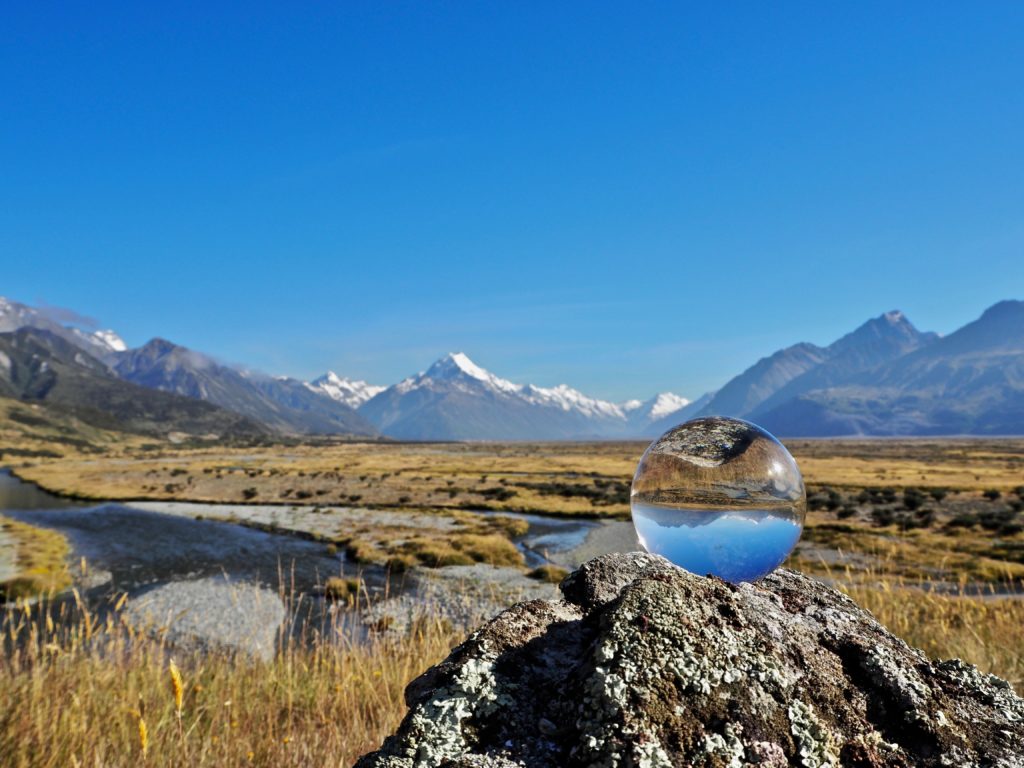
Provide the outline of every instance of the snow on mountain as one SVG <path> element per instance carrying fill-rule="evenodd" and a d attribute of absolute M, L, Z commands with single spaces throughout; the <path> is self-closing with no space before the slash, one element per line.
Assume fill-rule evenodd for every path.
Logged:
<path fill-rule="evenodd" d="M 110 350 L 118 352 L 126 351 L 127 345 L 123 339 L 113 330 L 108 329 L 95 331 L 92 335 L 96 339 L 107 346 Z"/>
<path fill-rule="evenodd" d="M 32 307 L 0 297 L 0 332 L 11 332 L 24 327 L 29 327 L 51 332 L 96 357 L 103 358 L 113 352 L 121 352 L 127 348 L 125 343 L 117 333 L 112 330 L 103 330 L 91 332 L 72 326 L 63 325 L 48 317 L 46 313 Z"/>
<path fill-rule="evenodd" d="M 353 408 L 357 408 L 387 388 L 383 386 L 373 385 L 361 380 L 354 380 L 339 376 L 331 370 L 305 385 L 311 390 Z"/>
<path fill-rule="evenodd" d="M 360 407 L 360 413 L 375 423 L 386 434 L 405 439 L 551 439 L 638 436 L 651 419 L 650 410 L 657 407 L 659 413 L 677 403 L 686 404 L 686 400 L 670 394 L 653 398 L 645 403 L 639 401 L 619 404 L 588 396 L 565 384 L 549 387 L 516 383 L 500 377 L 476 364 L 462 352 L 447 354 L 421 373 L 406 379 L 376 395 Z"/>
<path fill-rule="evenodd" d="M 406 379 L 396 385 L 397 391 L 404 394 L 436 382 L 445 382 L 462 391 L 471 391 L 482 386 L 493 391 L 516 395 L 523 387 L 499 377 L 476 365 L 463 352 L 449 354 L 435 362 L 427 371 Z"/>
<path fill-rule="evenodd" d="M 445 382 L 462 391 L 470 391 L 481 386 L 494 392 L 514 397 L 533 405 L 556 407 L 563 411 L 579 413 L 583 416 L 623 420 L 625 416 L 621 408 L 613 403 L 589 397 L 564 384 L 549 388 L 540 387 L 530 384 L 517 384 L 499 377 L 477 365 L 462 352 L 448 354 L 436 362 L 425 372 L 396 384 L 399 392 L 406 393 L 436 382 Z"/>
<path fill-rule="evenodd" d="M 650 425 L 679 411 L 690 404 L 690 400 L 670 392 L 662 392 L 645 401 L 633 400 L 620 404 L 620 408 L 626 415 L 630 434 L 635 435 L 648 434 Z"/>
<path fill-rule="evenodd" d="M 662 417 L 679 410 L 687 405 L 691 402 L 688 398 L 676 395 L 670 392 L 664 392 L 656 395 L 653 402 L 647 411 L 649 419 L 654 420 Z"/>
<path fill-rule="evenodd" d="M 625 414 L 619 406 L 611 402 L 589 397 L 578 391 L 566 385 L 562 384 L 551 388 L 544 388 L 531 385 L 526 385 L 522 387 L 519 393 L 526 401 L 534 404 L 555 406 L 560 408 L 564 411 L 574 411 L 593 418 L 621 420 L 625 418 Z"/>

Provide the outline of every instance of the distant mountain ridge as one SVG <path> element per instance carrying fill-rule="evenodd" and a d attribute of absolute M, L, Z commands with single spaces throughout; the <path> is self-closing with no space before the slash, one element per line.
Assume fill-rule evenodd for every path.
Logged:
<path fill-rule="evenodd" d="M 748 412 L 755 420 L 786 401 L 815 390 L 841 385 L 863 373 L 929 345 L 938 339 L 937 333 L 919 332 L 900 311 L 891 311 L 870 320 L 821 350 L 822 361 L 787 382 Z"/>
<path fill-rule="evenodd" d="M 117 333 L 112 330 L 85 331 L 77 327 L 63 325 L 53 320 L 45 313 L 29 306 L 0 297 L 0 333 L 12 332 L 24 327 L 30 327 L 49 332 L 97 357 L 102 358 L 111 353 L 123 351 L 128 347 Z"/>
<path fill-rule="evenodd" d="M 644 422 L 647 413 L 657 404 L 664 410 L 666 404 L 683 399 L 666 392 L 659 403 L 656 397 L 645 410 L 640 404 L 627 408 L 611 402 L 589 397 L 565 384 L 547 388 L 527 384 L 517 384 L 499 377 L 476 364 L 463 353 L 457 352 L 442 357 L 424 372 L 406 379 L 376 395 L 359 408 L 359 412 L 379 427 L 384 434 L 405 439 L 513 439 L 575 439 L 628 435 L 633 424 Z M 632 422 L 626 411 L 637 412 Z"/>
<path fill-rule="evenodd" d="M 176 432 L 197 437 L 236 438 L 252 438 L 268 436 L 268 430 L 258 422 L 201 400 L 149 389 L 121 380 L 101 361 L 52 331 L 26 326 L 0 335 L 0 397 L 14 398 L 71 415 L 92 426 L 166 437 Z"/>
<path fill-rule="evenodd" d="M 364 381 L 344 378 L 331 371 L 327 373 L 305 384 L 311 391 L 327 396 L 352 408 L 356 409 L 373 397 L 386 389 L 384 386 L 372 385 Z"/>
<path fill-rule="evenodd" d="M 206 401 L 256 420 L 279 432 L 295 434 L 341 434 L 370 436 L 377 434 L 377 430 L 351 407 L 310 390 L 302 381 L 286 378 L 273 378 L 260 374 L 245 373 L 221 364 L 202 354 L 162 339 L 153 339 L 142 347 L 113 354 L 111 368 L 124 380 L 146 387 L 174 393 Z"/>
<path fill-rule="evenodd" d="M 778 435 L 821 437 L 857 435 L 888 436 L 903 435 L 1024 434 L 1024 301 L 1003 301 L 989 308 L 980 318 L 944 338 L 932 333 L 920 333 L 900 312 L 891 312 L 871 320 L 822 351 L 822 361 L 778 386 L 763 388 L 758 402 L 741 410 L 717 409 L 715 397 L 699 412 L 703 415 L 713 413 L 750 418 Z M 753 368 L 736 378 L 750 377 Z"/>
<path fill-rule="evenodd" d="M 980 318 L 932 344 L 855 377 L 843 385 L 809 392 L 798 400 L 772 410 L 764 418 L 776 428 L 814 435 L 854 434 L 879 435 L 915 434 L 922 435 L 967 434 L 992 435 L 1024 435 L 1024 301 L 1003 301 L 989 308 Z"/>
<path fill-rule="evenodd" d="M 656 435 L 681 422 L 699 415 L 727 415 L 750 419 L 781 436 L 1024 434 L 1024 302 L 1011 300 L 992 305 L 981 317 L 946 337 L 918 330 L 900 311 L 885 312 L 826 346 L 800 342 L 764 357 L 719 388 L 693 401 L 670 393 L 618 403 L 591 397 L 565 384 L 552 387 L 513 383 L 479 366 L 463 353 L 448 353 L 424 371 L 386 388 L 328 373 L 309 382 L 236 369 L 160 338 L 130 350 L 116 333 L 62 325 L 48 313 L 0 297 L 0 334 L 25 331 L 34 345 L 32 386 L 11 375 L 16 358 L 0 348 L 0 395 L 32 400 L 49 364 L 64 371 L 54 404 L 66 397 L 81 407 L 66 385 L 81 380 L 84 391 L 100 392 L 122 406 L 129 390 L 116 390 L 118 381 L 205 402 L 238 419 L 243 432 L 253 424 L 283 434 L 327 434 L 425 440 L 525 440 L 626 438 Z M 20 378 L 31 367 L 24 357 L 16 359 Z M 160 410 L 150 401 L 139 424 Z M 197 413 L 196 419 L 224 417 Z M 131 419 L 131 407 L 121 414 Z"/>

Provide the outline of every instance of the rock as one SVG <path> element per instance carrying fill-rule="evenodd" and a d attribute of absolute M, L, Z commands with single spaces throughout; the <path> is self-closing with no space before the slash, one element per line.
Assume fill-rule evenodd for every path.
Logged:
<path fill-rule="evenodd" d="M 232 583 L 224 577 L 212 577 L 188 581 L 176 581 L 167 583 L 130 598 L 125 611 L 126 620 L 137 629 L 162 635 L 174 647 L 187 651 L 226 651 L 268 661 L 274 657 L 279 629 L 286 616 L 285 606 L 276 592 L 248 583 Z"/>
<path fill-rule="evenodd" d="M 1013 768 L 1024 766 L 1024 703 L 1004 681 L 957 660 L 934 662 L 896 638 L 843 594 L 799 574 L 781 569 L 756 584 L 734 585 L 688 573 L 655 556 L 635 553 L 607 555 L 586 563 L 562 583 L 563 600 L 521 602 L 497 616 L 406 689 L 408 715 L 378 751 L 362 757 L 356 768 L 488 768 L 586 766 L 821 767 L 987 766 Z"/>
<path fill-rule="evenodd" d="M 518 568 L 507 566 L 501 567 L 478 563 L 473 565 L 461 565 L 436 568 L 415 568 L 408 574 L 402 595 L 373 602 L 362 614 L 362 621 L 377 630 L 403 636 L 419 621 L 440 619 L 449 622 L 455 629 L 467 629 L 478 625 L 486 618 L 513 602 L 526 599 L 545 599 L 557 596 L 555 585 L 530 578 Z"/>

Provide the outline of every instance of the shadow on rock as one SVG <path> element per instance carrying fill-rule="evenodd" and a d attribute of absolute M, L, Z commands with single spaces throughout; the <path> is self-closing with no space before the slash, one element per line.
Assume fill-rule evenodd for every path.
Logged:
<path fill-rule="evenodd" d="M 934 662 L 884 629 L 845 595 L 799 574 L 780 570 L 756 584 L 734 585 L 688 573 L 653 555 L 633 553 L 602 556 L 585 564 L 562 583 L 562 600 L 524 602 L 500 614 L 407 688 L 408 715 L 379 751 L 361 758 L 356 768 L 560 766 L 918 766 L 981 765 L 1014 768 L 1024 765 L 1024 703 L 1006 682 L 959 661 Z"/>

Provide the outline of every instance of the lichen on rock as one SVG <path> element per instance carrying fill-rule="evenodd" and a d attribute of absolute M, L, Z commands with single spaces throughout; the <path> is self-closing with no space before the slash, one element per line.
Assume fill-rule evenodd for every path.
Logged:
<path fill-rule="evenodd" d="M 633 553 L 606 555 L 586 563 L 561 584 L 563 600 L 522 602 L 497 616 L 407 688 L 408 716 L 381 748 L 359 760 L 358 768 L 485 768 L 587 766 L 618 768 L 674 766 L 725 768 L 956 766 L 1024 767 L 1024 703 L 1007 683 L 959 661 L 933 662 L 892 635 L 843 594 L 796 573 L 780 570 L 756 584 L 731 585 L 716 579 L 692 575 L 653 555 Z"/>

